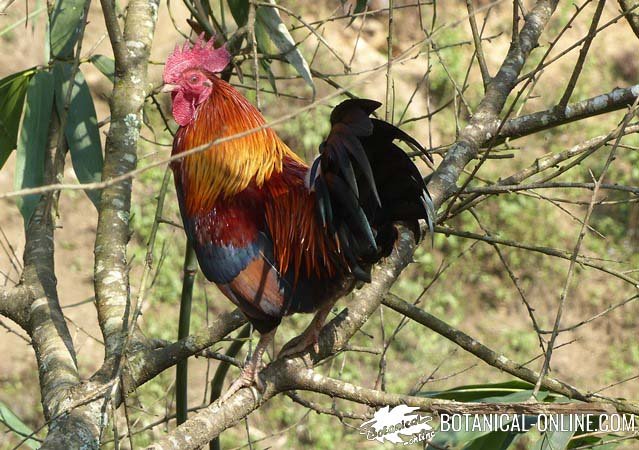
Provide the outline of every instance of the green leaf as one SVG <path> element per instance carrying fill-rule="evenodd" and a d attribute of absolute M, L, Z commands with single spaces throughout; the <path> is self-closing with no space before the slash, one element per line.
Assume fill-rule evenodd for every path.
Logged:
<path fill-rule="evenodd" d="M 434 398 L 439 398 L 458 401 L 490 403 L 521 402 L 529 399 L 533 391 L 534 385 L 518 380 L 500 383 L 480 384 L 461 386 L 444 391 L 423 392 L 418 395 Z M 464 445 L 463 450 L 479 450 L 484 449 L 505 450 L 524 432 L 492 431 L 465 431 L 460 431 L 437 432 L 433 441 L 435 446 L 429 446 L 427 450 L 432 450 L 437 447 L 448 447 Z M 525 416 L 526 428 L 530 428 L 537 420 L 536 416 Z M 547 400 L 548 392 L 542 391 L 538 393 L 538 401 Z"/>
<path fill-rule="evenodd" d="M 73 167 L 77 178 L 82 183 L 100 182 L 103 165 L 103 158 L 95 108 L 88 86 L 80 70 L 76 74 L 66 119 L 65 135 L 70 149 Z M 54 65 L 56 109 L 62 118 L 70 82 L 72 67 L 68 64 L 58 63 Z M 96 207 L 99 205 L 100 191 L 85 191 Z"/>
<path fill-rule="evenodd" d="M 11 153 L 16 147 L 19 126 L 23 108 L 26 91 L 30 79 L 34 72 L 33 68 L 13 74 L 1 80 L 0 81 L 0 169 L 2 168 Z"/>
<path fill-rule="evenodd" d="M 570 441 L 566 449 L 575 449 L 590 446 L 594 449 L 599 450 L 613 450 L 623 443 L 619 439 L 623 437 L 623 436 L 612 433 L 601 437 L 599 436 L 590 436 L 583 432 L 579 431 L 575 435 Z M 634 440 L 638 440 L 639 438 L 634 438 Z M 580 434 L 584 435 L 583 438 Z"/>
<path fill-rule="evenodd" d="M 533 386 L 532 384 L 517 380 L 507 382 L 488 384 L 478 384 L 461 386 L 443 391 L 431 391 L 421 392 L 416 395 L 432 398 L 438 398 L 466 402 L 478 401 L 497 402 L 496 398 L 523 392 L 522 396 L 524 396 L 523 400 L 527 399 L 525 395 L 530 396 Z M 549 393 L 542 391 L 539 393 L 545 397 Z"/>
<path fill-rule="evenodd" d="M 464 445 L 463 450 L 481 450 L 485 449 L 496 450 L 506 450 L 519 435 L 516 433 L 504 431 L 495 431 L 470 441 L 465 447 Z"/>
<path fill-rule="evenodd" d="M 533 450 L 562 450 L 566 448 L 570 442 L 570 440 L 575 433 L 575 431 L 546 431 L 543 435 L 539 441 L 535 443 Z"/>
<path fill-rule="evenodd" d="M 293 39 L 281 18 L 279 12 L 276 8 L 265 6 L 261 6 L 257 8 L 256 19 L 259 24 L 263 25 L 270 39 L 280 51 L 285 59 L 291 64 L 313 90 L 315 93 L 315 88 L 308 64 L 297 47 Z M 259 43 L 260 37 L 256 28 L 256 37 Z M 271 4 L 275 4 L 273 0 L 269 0 Z"/>
<path fill-rule="evenodd" d="M 258 48 L 262 53 L 267 54 L 275 54 L 278 50 L 271 40 L 268 32 L 265 25 L 258 20 L 256 20 L 255 25 L 255 34 Z M 264 61 L 266 59 L 261 59 Z"/>
<path fill-rule="evenodd" d="M 263 60 L 260 60 L 261 65 L 267 76 L 267 78 L 275 94 L 278 95 L 278 93 L 276 81 L 275 77 L 271 69 L 270 65 L 266 60 L 262 59 Z"/>
<path fill-rule="evenodd" d="M 14 186 L 15 190 L 41 186 L 44 178 L 45 155 L 50 121 L 52 112 L 54 92 L 53 85 L 53 75 L 48 72 L 37 72 L 29 83 L 26 98 L 26 104 L 24 117 L 17 147 L 16 168 L 14 178 Z M 40 198 L 39 193 L 18 198 L 17 205 L 23 217 L 26 228 Z"/>
<path fill-rule="evenodd" d="M 50 15 L 50 50 L 52 58 L 73 58 L 73 50 L 78 38 L 82 20 L 85 4 L 87 0 L 57 0 Z"/>
<path fill-rule="evenodd" d="M 248 19 L 249 5 L 249 0 L 228 0 L 229 8 L 234 19 L 238 27 L 241 27 L 247 24 Z"/>
<path fill-rule="evenodd" d="M 356 3 L 354 11 L 353 9 L 353 14 L 357 14 L 363 12 L 364 12 L 365 9 L 367 5 L 367 0 L 357 0 Z"/>
<path fill-rule="evenodd" d="M 53 108 L 53 75 L 48 72 L 37 72 L 29 83 L 25 110 L 16 153 L 16 170 L 13 182 L 15 189 L 22 189 L 41 186 L 44 180 L 44 162 L 51 115 Z M 26 228 L 40 198 L 39 193 L 22 197 L 18 197 L 17 204 L 23 219 Z"/>
<path fill-rule="evenodd" d="M 95 55 L 90 58 L 91 63 L 104 75 L 111 80 L 113 84 L 115 81 L 115 62 L 113 59 L 103 55 Z"/>
<path fill-rule="evenodd" d="M 351 7 L 353 3 L 351 0 L 348 8 L 349 14 L 356 14 L 364 12 L 366 8 L 368 1 L 366 0 L 355 0 L 355 6 L 351 11 Z M 350 22 L 349 20 L 348 27 L 352 24 L 357 17 L 351 17 Z M 344 8 L 348 0 L 341 0 L 340 2 L 343 8 Z"/>
<path fill-rule="evenodd" d="M 21 439 L 32 434 L 33 432 L 18 416 L 14 414 L 12 410 L 4 403 L 0 401 L 0 422 L 2 422 Z M 32 449 L 38 449 L 40 446 L 39 442 L 33 439 L 27 439 L 23 444 Z"/>

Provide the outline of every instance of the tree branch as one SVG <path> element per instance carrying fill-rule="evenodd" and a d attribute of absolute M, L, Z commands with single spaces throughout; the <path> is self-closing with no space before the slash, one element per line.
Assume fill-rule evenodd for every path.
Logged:
<path fill-rule="evenodd" d="M 544 130 L 598 115 L 622 109 L 631 106 L 639 95 L 639 84 L 625 88 L 617 88 L 610 92 L 568 105 L 564 108 L 553 108 L 507 120 L 502 127 L 499 135 L 493 143 L 494 145 L 504 142 L 507 138 L 515 139 L 537 133 Z M 496 130 L 499 125 L 499 121 L 494 121 L 491 126 Z M 487 146 L 491 138 L 487 138 L 482 142 L 482 146 Z"/>
<path fill-rule="evenodd" d="M 26 232 L 26 241 L 24 255 L 24 269 L 19 287 L 23 287 L 28 293 L 28 312 L 25 329 L 29 334 L 36 357 L 40 381 L 41 398 L 45 419 L 50 422 L 50 427 L 62 429 L 68 421 L 74 422 L 79 416 L 75 412 L 63 420 L 58 420 L 59 414 L 68 404 L 68 392 L 80 382 L 72 339 L 65 321 L 58 298 L 54 262 L 54 240 L 55 218 L 52 212 L 52 206 L 58 194 L 52 192 L 42 196 L 29 222 Z M 66 140 L 58 137 L 62 131 L 58 115 L 53 111 L 49 132 L 47 153 L 45 160 L 45 183 L 55 182 L 63 171 L 66 152 Z M 81 420 L 77 420 L 77 433 L 88 431 Z M 42 449 L 50 448 L 45 440 Z"/>
<path fill-rule="evenodd" d="M 402 404 L 418 407 L 422 410 L 437 413 L 462 414 L 566 414 L 575 413 L 608 414 L 616 411 L 611 405 L 596 403 L 589 404 L 583 403 L 547 403 L 527 402 L 505 403 L 482 403 L 474 402 L 470 403 L 391 393 L 357 386 L 347 382 L 324 376 L 310 369 L 305 369 L 292 372 L 289 375 L 298 389 L 316 392 L 371 406 L 396 406 Z"/>
<path fill-rule="evenodd" d="M 125 370 L 125 391 L 130 392 L 153 378 L 166 369 L 173 366 L 179 361 L 196 354 L 216 343 L 248 321 L 238 309 L 230 313 L 221 314 L 208 328 L 205 332 L 193 335 L 158 349 L 149 350 L 145 348 L 140 352 L 128 355 L 129 362 L 128 366 L 132 371 Z"/>
<path fill-rule="evenodd" d="M 437 208 L 456 191 L 456 183 L 460 176 L 464 167 L 477 155 L 479 148 L 482 144 L 493 137 L 495 132 L 494 125 L 498 115 L 502 110 L 509 95 L 516 84 L 518 76 L 529 54 L 537 45 L 540 36 L 556 7 L 559 0 L 539 0 L 531 12 L 527 15 L 525 24 L 520 32 L 518 40 L 512 43 L 508 53 L 501 67 L 487 88 L 486 93 L 469 123 L 461 132 L 458 139 L 446 155 L 443 161 L 433 175 L 429 185 L 429 190 Z"/>
<path fill-rule="evenodd" d="M 19 285 L 14 287 L 0 290 L 0 315 L 7 317 L 16 323 L 24 329 L 26 329 L 29 315 L 29 304 L 31 299 L 29 290 L 23 285 Z"/>
<path fill-rule="evenodd" d="M 626 13 L 626 18 L 631 28 L 637 37 L 639 38 L 639 15 L 636 11 L 639 6 L 639 2 L 636 0 L 619 0 L 619 3 L 624 13 Z"/>
<path fill-rule="evenodd" d="M 392 294 L 387 294 L 383 300 L 383 304 L 421 324 L 450 340 L 465 350 L 481 359 L 490 365 L 530 383 L 536 384 L 540 377 L 538 373 L 511 360 L 504 355 L 497 353 L 461 331 L 455 329 L 436 317 Z M 545 389 L 564 395 L 570 398 L 586 402 L 592 401 L 594 397 L 583 393 L 574 387 L 557 379 L 544 376 L 541 380 L 541 386 Z M 639 414 L 639 405 L 629 401 L 615 399 L 611 400 L 606 399 L 605 402 L 611 403 L 618 413 Z"/>
<path fill-rule="evenodd" d="M 43 237 L 33 244 L 33 267 L 41 267 L 35 275 L 45 288 L 45 296 L 36 296 L 31 308 L 30 326 L 40 369 L 45 417 L 52 422 L 42 449 L 76 448 L 99 449 L 107 402 L 100 401 L 114 389 L 110 376 L 118 370 L 127 330 L 126 315 L 129 303 L 128 267 L 126 261 L 126 247 L 129 237 L 129 217 L 131 180 L 107 187 L 102 193 L 96 237 L 94 277 L 99 322 L 105 341 L 105 364 L 90 382 L 80 385 L 71 340 L 55 294 L 55 276 L 53 272 L 53 221 L 48 219 L 43 233 L 31 232 L 32 237 Z M 146 69 L 157 16 L 158 0 L 131 0 L 128 5 L 125 23 L 124 42 L 126 52 L 121 51 L 117 23 L 112 5 L 105 0 L 106 23 L 112 37 L 116 38 L 112 44 L 115 52 L 117 74 L 111 104 L 111 124 L 106 144 L 103 177 L 107 180 L 134 169 L 136 162 L 136 149 L 141 121 L 141 111 L 147 92 Z M 28 239 L 25 254 L 25 281 L 29 275 L 30 262 L 27 258 L 30 243 Z M 29 228 L 42 221 L 37 210 Z M 51 333 L 42 336 L 44 342 L 39 345 L 39 336 L 52 327 Z M 50 193 L 42 198 L 50 200 L 56 194 Z M 52 362 L 61 365 L 59 369 L 52 367 Z M 54 183 L 56 179 L 48 179 L 46 184 Z M 59 336 L 51 345 L 52 336 Z M 58 340 L 64 344 L 65 352 Z"/>
<path fill-rule="evenodd" d="M 128 4 L 124 33 L 125 52 L 116 52 L 116 70 L 119 75 L 116 79 L 110 104 L 111 120 L 106 143 L 103 179 L 108 180 L 134 170 L 137 162 L 137 145 L 142 118 L 142 109 L 149 87 L 146 81 L 148 60 L 156 21 L 159 0 L 133 0 Z M 127 317 L 130 305 L 130 292 L 126 248 L 129 238 L 129 221 L 132 179 L 108 186 L 102 191 L 95 245 L 94 281 L 99 324 L 105 341 L 105 366 L 103 370 L 111 371 L 119 362 L 127 331 Z M 112 34 L 117 35 L 117 30 L 113 30 L 117 24 L 107 15 L 107 26 Z M 112 44 L 116 50 L 120 44 L 115 40 Z"/>

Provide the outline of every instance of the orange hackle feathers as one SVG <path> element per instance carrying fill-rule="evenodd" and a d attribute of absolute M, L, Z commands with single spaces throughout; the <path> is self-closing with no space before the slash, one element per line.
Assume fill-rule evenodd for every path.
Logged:
<path fill-rule="evenodd" d="M 305 275 L 321 278 L 332 277 L 336 272 L 336 262 L 329 255 L 335 255 L 338 243 L 336 237 L 328 235 L 327 231 L 317 219 L 315 207 L 315 193 L 309 192 L 304 183 L 303 174 L 307 169 L 306 165 L 293 160 L 285 160 L 288 167 L 288 173 L 298 172 L 298 176 L 276 179 L 268 185 L 268 198 L 265 203 L 266 220 L 269 226 L 269 231 L 274 244 L 276 262 L 281 272 L 285 273 L 289 268 L 293 269 L 296 283 L 302 270 Z"/>
<path fill-rule="evenodd" d="M 277 135 L 271 128 L 262 128 L 257 131 L 217 143 L 216 140 L 247 132 L 264 126 L 265 122 L 261 114 L 244 98 L 227 83 L 213 76 L 214 100 L 208 100 L 200 106 L 193 121 L 181 129 L 175 143 L 176 153 L 208 144 L 211 146 L 207 150 L 188 156 L 182 161 L 180 169 L 189 195 L 186 199 L 186 209 L 189 214 L 210 210 L 218 199 L 230 198 L 247 188 L 253 181 L 258 188 L 275 173 L 281 172 L 284 156 L 301 161 Z"/>

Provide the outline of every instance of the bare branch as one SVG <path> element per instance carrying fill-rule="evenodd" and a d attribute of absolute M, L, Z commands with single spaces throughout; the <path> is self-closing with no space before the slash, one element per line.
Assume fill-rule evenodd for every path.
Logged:
<path fill-rule="evenodd" d="M 639 6 L 639 1 L 635 0 L 619 0 L 619 3 L 622 9 L 626 14 L 626 18 L 631 28 L 637 37 L 639 38 L 639 15 L 636 11 Z"/>
<path fill-rule="evenodd" d="M 422 410 L 437 413 L 462 414 L 559 414 L 582 413 L 605 414 L 615 411 L 612 406 L 601 403 L 538 403 L 532 402 L 510 403 L 467 403 L 416 396 L 389 393 L 357 386 L 350 383 L 324 376 L 310 369 L 290 371 L 291 379 L 299 389 L 322 393 L 329 396 L 342 398 L 371 406 L 394 406 L 402 404 L 418 407 Z"/>
<path fill-rule="evenodd" d="M 102 176 L 104 180 L 116 178 L 135 169 L 137 161 L 137 144 L 142 118 L 142 109 L 149 87 L 146 81 L 147 66 L 157 14 L 158 0 L 132 0 L 128 6 L 124 33 L 125 57 L 116 52 L 116 69 L 121 75 L 116 78 L 110 107 L 112 112 L 105 152 L 105 162 Z M 126 247 L 129 237 L 129 221 L 132 180 L 125 181 L 109 186 L 102 191 L 95 245 L 94 281 L 99 323 L 104 337 L 106 369 L 112 368 L 121 354 L 127 327 L 127 317 L 130 304 Z M 107 23 L 111 30 L 117 23 L 110 23 L 107 15 Z M 119 45 L 117 41 L 112 43 L 115 49 Z"/>
<path fill-rule="evenodd" d="M 566 89 L 558 104 L 558 110 L 564 110 L 569 101 L 572 94 L 576 86 L 580 74 L 583 68 L 584 63 L 592 42 L 597 35 L 597 26 L 600 20 L 603 10 L 605 4 L 605 0 L 599 0 L 591 22 L 590 28 L 583 45 L 580 51 L 579 56 L 567 85 Z"/>
<path fill-rule="evenodd" d="M 570 104 L 562 109 L 557 107 L 507 120 L 503 125 L 495 144 L 502 143 L 506 138 L 515 139 L 533 134 L 541 131 L 558 126 L 629 107 L 639 95 L 639 84 L 624 88 L 617 88 L 608 93 L 599 95 L 576 103 Z M 487 138 L 482 142 L 482 146 L 486 146 L 491 139 Z M 498 121 L 493 124 L 495 130 L 498 126 Z"/>
<path fill-rule="evenodd" d="M 488 236 L 460 230 L 445 227 L 437 226 L 435 232 L 486 242 L 490 244 L 498 244 L 544 254 L 555 257 L 570 260 L 570 253 L 566 251 L 550 247 L 531 245 L 511 240 L 499 238 L 495 236 Z M 612 275 L 619 279 L 624 281 L 634 287 L 639 286 L 639 281 L 622 272 L 611 269 L 599 264 L 595 263 L 592 258 L 579 255 L 576 260 L 581 264 Z"/>
<path fill-rule="evenodd" d="M 515 84 L 528 55 L 537 45 L 538 40 L 545 26 L 548 22 L 557 5 L 557 0 L 539 0 L 534 8 L 526 18 L 526 22 L 520 33 L 518 42 L 512 45 L 499 71 L 491 82 L 482 101 L 469 123 L 462 131 L 457 141 L 447 153 L 444 160 L 433 175 L 429 187 L 435 205 L 439 206 L 451 195 L 455 192 L 456 183 L 463 169 L 470 160 L 475 157 L 481 144 L 493 136 L 489 134 L 492 129 L 490 124 L 496 120 Z"/>
<path fill-rule="evenodd" d="M 180 360 L 195 355 L 219 341 L 246 322 L 246 318 L 237 309 L 231 313 L 221 314 L 208 328 L 205 332 L 193 335 L 164 347 L 151 350 L 144 349 L 140 352 L 128 356 L 130 362 L 129 367 L 133 369 L 132 372 L 125 371 L 125 389 L 129 392 L 156 376 L 166 369 L 173 366 Z"/>
<path fill-rule="evenodd" d="M 421 324 L 450 340 L 465 350 L 481 359 L 490 365 L 530 383 L 536 383 L 540 378 L 538 373 L 511 360 L 504 355 L 497 353 L 470 336 L 452 327 L 443 321 L 392 294 L 387 294 L 383 300 L 383 304 Z M 589 395 L 566 383 L 544 375 L 541 379 L 541 385 L 544 389 L 561 394 L 573 399 L 589 402 L 593 400 Z M 606 399 L 619 413 L 639 413 L 639 406 L 631 401 Z"/>
<path fill-rule="evenodd" d="M 15 287 L 0 290 L 0 315 L 7 317 L 19 325 L 24 329 L 26 329 L 29 316 L 29 304 L 31 300 L 29 291 L 23 284 Z"/>
<path fill-rule="evenodd" d="M 476 14 L 473 2 L 473 0 L 466 0 L 467 10 L 475 48 L 475 55 L 479 65 L 485 92 L 490 83 L 491 77 L 487 67 L 482 45 L 480 33 L 479 33 L 476 21 Z"/>

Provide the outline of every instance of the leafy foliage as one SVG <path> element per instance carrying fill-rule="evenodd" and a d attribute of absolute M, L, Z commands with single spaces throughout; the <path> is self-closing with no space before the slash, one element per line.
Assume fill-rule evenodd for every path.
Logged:
<path fill-rule="evenodd" d="M 14 182 L 15 189 L 36 187 L 42 185 L 44 177 L 44 164 L 50 118 L 54 111 L 65 124 L 64 132 L 71 155 L 73 167 L 77 178 L 82 184 L 101 180 L 103 158 L 95 108 L 90 91 L 82 72 L 78 69 L 73 80 L 73 62 L 60 60 L 73 57 L 73 50 L 79 37 L 86 0 L 57 0 L 49 17 L 50 29 L 49 35 L 50 55 L 56 61 L 51 69 L 36 70 L 30 69 L 16 73 L 0 81 L 0 169 L 16 145 L 18 152 Z M 27 225 L 39 198 L 38 194 L 17 199 L 17 204 Z M 97 54 L 92 60 L 96 66 L 112 79 L 114 70 L 112 62 L 109 58 Z M 96 207 L 99 201 L 99 192 L 87 190 L 87 194 Z M 20 121 L 26 97 L 26 110 L 20 127 Z"/>
<path fill-rule="evenodd" d="M 4 403 L 0 401 L 0 422 L 4 423 L 11 431 L 17 435 L 20 441 L 34 432 Z M 24 441 L 24 445 L 32 449 L 36 449 L 40 447 L 39 443 L 34 439 L 29 438 Z"/>
<path fill-rule="evenodd" d="M 81 71 L 75 73 L 75 79 L 71 83 L 72 69 L 68 64 L 56 64 L 53 71 L 55 78 L 55 101 L 58 114 L 63 118 L 66 109 L 66 121 L 65 134 L 71 155 L 73 167 L 78 180 L 82 183 L 88 183 L 100 181 L 102 172 L 103 160 L 95 107 L 87 84 Z M 99 191 L 85 191 L 96 207 L 99 202 Z M 70 101 L 67 106 L 67 97 Z"/>
<path fill-rule="evenodd" d="M 113 83 L 115 80 L 115 62 L 112 58 L 102 55 L 95 55 L 90 58 L 90 60 L 97 69 Z"/>
<path fill-rule="evenodd" d="M 44 165 L 49 123 L 52 111 L 54 92 L 54 82 L 53 75 L 48 72 L 40 71 L 34 75 L 28 86 L 24 121 L 20 134 L 17 150 L 16 168 L 14 180 L 14 189 L 20 189 L 40 186 L 43 182 Z M 17 204 L 24 219 L 25 227 L 27 225 L 41 195 L 35 194 L 17 198 Z"/>
<path fill-rule="evenodd" d="M 59 0 L 54 3 L 53 10 L 50 15 L 50 53 L 53 58 L 69 58 L 73 57 L 73 50 L 79 37 L 79 30 L 85 6 L 87 0 Z"/>
<path fill-rule="evenodd" d="M 22 113 L 27 87 L 30 79 L 34 72 L 32 68 L 24 71 L 13 74 L 1 80 L 0 81 L 0 170 L 11 153 L 16 147 L 19 124 Z"/>
<path fill-rule="evenodd" d="M 256 14 L 258 23 L 262 25 L 271 40 L 279 50 L 283 56 L 295 69 L 302 77 L 306 83 L 314 89 L 314 85 L 308 64 L 302 55 L 294 40 L 286 28 L 277 9 L 273 7 L 260 6 Z M 271 0 L 271 5 L 276 3 Z M 263 41 L 264 37 L 259 39 Z"/>

